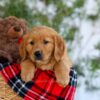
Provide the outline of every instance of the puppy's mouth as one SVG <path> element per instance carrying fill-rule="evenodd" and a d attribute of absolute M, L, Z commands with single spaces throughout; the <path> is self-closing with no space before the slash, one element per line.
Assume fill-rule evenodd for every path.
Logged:
<path fill-rule="evenodd" d="M 46 64 L 50 61 L 51 57 L 51 55 L 49 56 L 46 55 L 45 57 L 44 55 L 41 51 L 37 51 L 31 54 L 33 55 L 30 55 L 30 59 L 37 65 L 41 65 Z"/>
<path fill-rule="evenodd" d="M 35 57 L 37 56 L 31 56 L 30 58 L 35 64 L 39 64 L 39 65 L 43 64 L 47 64 L 49 60 L 48 58 L 43 57 L 43 55 L 39 56 Z"/>

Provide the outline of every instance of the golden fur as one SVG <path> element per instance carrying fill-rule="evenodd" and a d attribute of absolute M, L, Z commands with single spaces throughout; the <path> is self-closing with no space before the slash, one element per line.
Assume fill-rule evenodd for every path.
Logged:
<path fill-rule="evenodd" d="M 21 75 L 22 79 L 26 82 L 32 80 L 33 76 L 34 78 L 35 69 L 38 68 L 39 68 L 43 70 L 53 70 L 55 74 L 56 78 L 56 80 L 60 85 L 65 86 L 69 83 L 69 76 L 70 68 L 72 65 L 72 63 L 69 58 L 67 53 L 64 41 L 62 37 L 58 35 L 58 33 L 56 31 L 51 28 L 44 26 L 36 26 L 38 27 L 33 27 L 32 31 L 24 36 L 23 38 L 23 42 L 21 43 L 19 51 L 20 51 L 20 55 L 22 59 L 21 65 L 22 67 L 21 71 Z M 37 50 L 41 51 L 42 59 L 40 60 L 36 60 L 34 54 Z"/>

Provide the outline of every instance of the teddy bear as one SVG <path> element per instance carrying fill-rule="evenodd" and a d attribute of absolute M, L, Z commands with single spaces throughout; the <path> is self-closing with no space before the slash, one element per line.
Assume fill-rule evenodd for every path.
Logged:
<path fill-rule="evenodd" d="M 21 37 L 25 34 L 27 33 L 28 29 L 27 23 L 24 19 L 18 18 L 14 16 L 10 16 L 3 19 L 0 19 L 0 63 L 4 63 L 8 61 L 11 63 L 14 63 L 19 62 L 20 58 L 19 53 L 19 45 L 18 41 L 21 42 L 18 40 L 21 40 Z"/>

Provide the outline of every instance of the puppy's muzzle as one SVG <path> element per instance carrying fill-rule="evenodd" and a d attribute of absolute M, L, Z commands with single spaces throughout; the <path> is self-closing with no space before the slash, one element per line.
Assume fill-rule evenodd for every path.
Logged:
<path fill-rule="evenodd" d="M 35 51 L 34 56 L 35 56 L 35 60 L 42 60 L 42 55 L 41 51 Z"/>

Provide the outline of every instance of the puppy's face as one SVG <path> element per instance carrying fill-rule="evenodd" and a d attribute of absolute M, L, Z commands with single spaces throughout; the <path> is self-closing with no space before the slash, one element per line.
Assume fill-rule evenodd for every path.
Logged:
<path fill-rule="evenodd" d="M 23 59 L 23 60 L 29 58 L 27 59 L 31 59 L 34 63 L 41 65 L 46 64 L 49 62 L 50 62 L 50 60 L 54 58 L 56 59 L 60 59 L 64 52 L 64 42 L 62 40 L 55 31 L 50 28 L 44 27 L 35 27 L 37 28 L 33 28 L 33 30 L 31 32 L 24 36 L 23 42 L 22 43 L 20 47 L 20 54 Z"/>
<path fill-rule="evenodd" d="M 49 62 L 49 60 L 51 57 L 53 53 L 54 47 L 54 42 L 52 38 L 49 34 L 45 33 L 35 33 L 37 34 L 33 33 L 30 33 L 27 39 L 26 46 L 26 50 L 29 56 L 29 58 L 34 62 L 39 63 L 43 64 L 41 63 L 46 63 L 48 60 Z"/>

